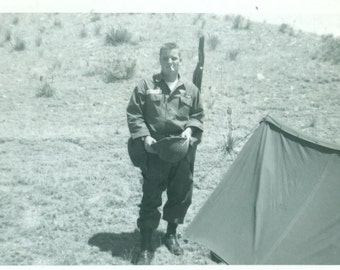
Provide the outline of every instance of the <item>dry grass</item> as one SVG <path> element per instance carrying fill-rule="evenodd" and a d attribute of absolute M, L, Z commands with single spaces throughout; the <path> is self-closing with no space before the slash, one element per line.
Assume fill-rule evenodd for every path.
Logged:
<path fill-rule="evenodd" d="M 56 92 L 55 88 L 49 82 L 42 80 L 39 85 L 37 89 L 36 97 L 41 98 L 50 98 L 55 96 Z"/>
<path fill-rule="evenodd" d="M 215 50 L 220 43 L 221 43 L 221 39 L 220 39 L 219 35 L 218 35 L 214 33 L 215 34 L 210 34 L 208 35 L 207 44 L 210 50 Z"/>
<path fill-rule="evenodd" d="M 320 55 L 319 57 L 324 61 L 328 61 L 334 64 L 340 64 L 340 38 L 338 37 L 333 37 L 333 35 L 326 35 L 322 36 L 322 44 L 320 48 Z"/>
<path fill-rule="evenodd" d="M 250 20 L 246 19 L 242 16 L 240 15 L 238 15 L 232 18 L 232 29 L 239 30 L 245 29 L 247 30 L 249 29 L 251 24 Z"/>
<path fill-rule="evenodd" d="M 290 26 L 287 24 L 284 23 L 280 25 L 279 28 L 279 32 L 281 33 L 288 34 L 292 36 L 295 34 L 294 29 Z"/>
<path fill-rule="evenodd" d="M 239 53 L 239 49 L 232 49 L 228 51 L 227 54 L 227 59 L 231 61 L 236 61 L 236 59 Z"/>
<path fill-rule="evenodd" d="M 221 149 L 223 155 L 232 155 L 234 151 L 236 144 L 237 141 L 234 135 L 233 134 L 233 129 L 234 129 L 232 121 L 232 110 L 229 106 L 226 111 L 227 113 L 227 133 L 228 134 L 224 135 L 224 140 L 222 144 Z"/>
<path fill-rule="evenodd" d="M 22 51 L 26 49 L 26 43 L 24 39 L 23 41 L 23 39 L 19 37 L 15 37 L 14 42 L 12 45 L 13 49 L 13 50 L 18 51 Z"/>
<path fill-rule="evenodd" d="M 62 23 L 61 19 L 57 18 L 55 18 L 53 24 L 54 27 L 58 28 L 62 28 L 63 27 L 63 23 Z"/>
<path fill-rule="evenodd" d="M 104 82 L 107 83 L 111 83 L 122 80 L 127 80 L 131 79 L 135 75 L 137 63 L 136 59 L 115 59 L 109 62 L 108 62 L 103 72 L 104 74 Z"/>
<path fill-rule="evenodd" d="M 106 33 L 105 40 L 105 44 L 107 45 L 116 46 L 121 44 L 128 43 L 131 41 L 132 37 L 132 35 L 129 30 L 128 30 L 124 28 L 114 29 L 116 28 L 111 27 L 109 31 Z"/>
<path fill-rule="evenodd" d="M 159 71 L 158 50 L 161 43 L 178 36 L 178 43 L 183 48 L 182 77 L 190 80 L 197 61 L 197 35 L 202 19 L 193 24 L 196 14 L 102 14 L 100 20 L 91 23 L 92 14 L 7 14 L 0 14 L 2 42 L 7 29 L 11 29 L 11 39 L 17 35 L 27 42 L 27 49 L 22 53 L 11 53 L 11 42 L 4 42 L 0 50 L 1 59 L 0 72 L 1 83 L 0 92 L 0 172 L 1 176 L 0 187 L 0 265 L 130 265 L 139 244 L 139 234 L 135 230 L 142 190 L 140 171 L 132 166 L 127 153 L 126 143 L 129 133 L 126 123 L 126 107 L 132 91 L 138 81 Z M 178 227 L 185 256 L 172 256 L 159 240 L 167 226 L 163 220 L 153 241 L 156 247 L 154 265 L 214 265 L 205 246 L 185 238 L 185 230 L 219 182 L 221 174 L 225 173 L 245 142 L 245 138 L 262 117 L 269 113 L 295 128 L 300 129 L 317 138 L 340 144 L 339 95 L 339 65 L 320 61 L 324 42 L 320 37 L 305 32 L 294 37 L 279 33 L 278 26 L 256 23 L 251 23 L 251 31 L 237 31 L 231 29 L 232 17 L 226 22 L 221 15 L 205 15 L 206 27 L 213 33 L 217 32 L 221 42 L 214 52 L 207 50 L 202 84 L 202 101 L 206 108 L 205 129 L 196 157 L 193 201 L 183 225 Z M 143 37 L 135 47 L 129 41 L 113 46 L 104 44 L 105 34 L 104 27 L 114 24 L 128 28 L 133 37 Z M 83 23 L 90 34 L 98 22 L 102 26 L 101 37 L 80 39 L 78 35 Z M 226 61 L 226 53 L 232 48 L 240 48 L 236 61 Z M 43 41 L 39 48 L 33 44 L 38 34 Z M 311 61 L 309 52 L 317 51 L 319 57 Z M 11 25 L 14 17 L 20 18 L 18 25 Z M 256 77 L 261 73 L 267 79 L 261 80 Z M 91 71 L 91 76 L 81 76 Z M 233 109 L 228 116 L 228 107 Z M 223 162 L 219 163 L 223 154 Z"/>

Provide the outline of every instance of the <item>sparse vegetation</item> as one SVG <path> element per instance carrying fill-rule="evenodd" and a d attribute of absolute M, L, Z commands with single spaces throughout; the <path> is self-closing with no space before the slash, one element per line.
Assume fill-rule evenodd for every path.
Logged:
<path fill-rule="evenodd" d="M 233 17 L 232 22 L 232 29 L 240 30 L 241 29 L 246 29 L 246 30 L 250 28 L 250 24 L 251 26 L 250 20 L 246 19 L 243 16 L 239 15 L 235 16 L 237 17 Z"/>
<path fill-rule="evenodd" d="M 58 18 L 56 18 L 53 23 L 54 27 L 58 28 L 62 28 L 62 21 Z"/>
<path fill-rule="evenodd" d="M 223 154 L 226 155 L 231 155 L 233 152 L 236 144 L 236 140 L 234 136 L 233 135 L 232 113 L 232 110 L 229 106 L 227 109 L 227 119 L 228 123 L 227 128 L 228 129 L 227 134 L 228 135 L 224 136 L 224 142 L 222 143 L 222 147 L 221 149 Z"/>
<path fill-rule="evenodd" d="M 129 265 L 140 240 L 135 221 L 138 216 L 138 205 L 141 199 L 141 171 L 131 165 L 125 144 L 129 134 L 126 122 L 126 107 L 133 88 L 142 77 L 150 78 L 153 73 L 159 72 L 158 51 L 160 44 L 174 39 L 183 50 L 182 77 L 189 81 L 198 59 L 197 49 L 200 26 L 206 21 L 206 50 L 201 94 L 206 116 L 204 120 L 205 132 L 196 156 L 196 175 L 194 181 L 195 197 L 184 224 L 177 229 L 182 236 L 179 240 L 185 250 L 185 256 L 173 256 L 160 242 L 161 234 L 155 235 L 155 265 L 215 265 L 209 256 L 210 250 L 203 245 L 187 240 L 182 234 L 237 155 L 244 144 L 251 128 L 268 113 L 316 138 L 322 138 L 339 145 L 340 124 L 338 115 L 339 85 L 340 81 L 339 66 L 332 65 L 339 57 L 339 40 L 334 36 L 321 36 L 310 33 L 302 33 L 294 38 L 279 32 L 279 26 L 265 23 L 251 23 L 251 31 L 231 29 L 233 14 L 229 18 L 218 15 L 215 20 L 207 13 L 193 25 L 195 14 L 176 14 L 174 20 L 166 14 L 134 14 L 114 13 L 101 14 L 101 20 L 90 22 L 92 14 L 87 13 L 65 14 L 1 14 L 0 49 L 1 53 L 0 127 L 0 166 L 1 182 L 0 227 L 3 232 L 0 237 L 0 265 Z M 138 45 L 133 47 L 130 41 L 115 47 L 105 44 L 107 27 L 120 25 L 130 30 Z M 12 47 L 16 36 L 26 40 L 26 51 L 16 53 Z M 214 51 L 209 51 L 208 33 L 215 33 L 220 42 Z M 78 35 L 84 22 L 89 37 L 82 39 Z M 158 232 L 164 232 L 167 224 L 162 219 Z M 17 25 L 12 25 L 12 19 L 17 16 L 21 21 Z M 314 51 L 316 55 L 314 62 L 309 58 Z M 62 27 L 53 26 L 55 18 Z M 8 28 L 8 40 L 4 41 Z"/>
<path fill-rule="evenodd" d="M 106 45 L 117 46 L 117 45 L 130 42 L 132 38 L 132 34 L 126 29 L 124 28 L 114 29 L 116 28 L 111 28 L 106 34 L 105 39 L 105 43 Z"/>
<path fill-rule="evenodd" d="M 26 46 L 26 42 L 22 39 L 18 37 L 17 36 L 14 40 L 13 46 L 12 44 L 14 50 L 17 51 L 21 51 L 25 50 Z"/>
<path fill-rule="evenodd" d="M 229 59 L 231 61 L 235 61 L 239 52 L 239 49 L 232 49 L 228 51 L 227 54 L 227 59 Z"/>
<path fill-rule="evenodd" d="M 328 61 L 332 63 L 333 64 L 340 64 L 340 38 L 338 37 L 336 38 L 332 36 L 334 35 L 324 35 L 321 40 L 322 44 L 320 48 L 320 59 L 324 61 Z"/>
<path fill-rule="evenodd" d="M 288 24 L 282 23 L 284 24 L 281 24 L 279 28 L 279 32 L 282 33 L 291 35 L 291 36 L 295 34 L 294 31 L 294 29 L 290 26 Z"/>
<path fill-rule="evenodd" d="M 216 34 L 211 34 L 208 36 L 207 43 L 208 46 L 210 48 L 208 49 L 215 50 L 217 46 L 221 43 L 221 41 L 218 35 Z"/>
<path fill-rule="evenodd" d="M 110 61 L 104 69 L 103 71 L 104 77 L 104 82 L 107 83 L 111 83 L 122 80 L 127 80 L 132 78 L 135 74 L 137 61 L 134 59 L 123 60 L 121 59 L 117 59 Z"/>
<path fill-rule="evenodd" d="M 36 97 L 41 98 L 39 97 L 48 98 L 53 97 L 55 94 L 55 89 L 50 83 L 45 80 L 44 81 L 41 77 L 41 80 L 37 90 Z"/>

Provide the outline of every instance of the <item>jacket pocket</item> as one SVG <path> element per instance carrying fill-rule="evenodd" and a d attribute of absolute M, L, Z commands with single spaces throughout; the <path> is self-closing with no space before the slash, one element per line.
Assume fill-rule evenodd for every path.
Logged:
<path fill-rule="evenodd" d="M 190 113 L 192 105 L 193 102 L 191 97 L 181 96 L 180 98 L 178 111 L 178 115 L 179 119 L 184 120 L 188 120 L 189 118 Z"/>
<path fill-rule="evenodd" d="M 187 106 L 192 107 L 192 98 L 188 96 L 181 96 L 180 99 L 180 103 Z"/>

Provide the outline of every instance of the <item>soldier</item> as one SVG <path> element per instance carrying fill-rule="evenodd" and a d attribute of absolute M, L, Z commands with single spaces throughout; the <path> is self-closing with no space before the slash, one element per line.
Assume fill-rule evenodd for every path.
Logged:
<path fill-rule="evenodd" d="M 143 178 L 143 194 L 137 224 L 141 234 L 141 251 L 138 258 L 137 264 L 150 264 L 153 256 L 153 250 L 151 245 L 152 233 L 159 225 L 161 214 L 158 209 L 162 204 L 162 194 L 166 189 L 167 199 L 163 209 L 163 219 L 168 222 L 164 242 L 169 251 L 176 255 L 183 255 L 183 250 L 178 243 L 176 231 L 178 224 L 182 224 L 191 202 L 193 185 L 193 173 L 196 149 L 200 141 L 203 130 L 203 120 L 204 114 L 199 90 L 193 83 L 183 80 L 179 73 L 181 61 L 180 48 L 174 43 L 165 43 L 160 50 L 159 59 L 161 68 L 161 72 L 152 76 L 152 78 L 140 81 L 132 93 L 127 109 L 127 120 L 131 138 L 129 144 L 129 153 L 132 160 L 134 156 L 134 152 L 141 144 L 144 154 L 138 165 L 141 169 Z M 168 159 L 158 155 L 154 146 L 159 141 L 170 136 L 183 137 L 188 143 L 184 157 L 179 160 Z"/>

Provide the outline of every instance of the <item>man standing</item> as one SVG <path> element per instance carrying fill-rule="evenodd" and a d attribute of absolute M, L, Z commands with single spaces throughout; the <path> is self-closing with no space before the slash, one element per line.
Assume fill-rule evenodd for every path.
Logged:
<path fill-rule="evenodd" d="M 141 250 L 137 264 L 151 264 L 153 253 L 151 242 L 153 232 L 159 225 L 161 214 L 158 209 L 162 204 L 162 194 L 166 189 L 167 199 L 163 209 L 163 219 L 168 222 L 164 243 L 171 253 L 178 255 L 184 254 L 177 240 L 176 231 L 178 224 L 182 224 L 187 211 L 191 203 L 193 184 L 193 173 L 196 148 L 200 140 L 203 129 L 203 109 L 198 88 L 191 82 L 183 81 L 179 74 L 179 69 L 181 62 L 180 50 L 176 43 L 165 43 L 160 50 L 159 58 L 161 69 L 159 74 L 153 75 L 152 79 L 145 79 L 138 83 L 131 96 L 127 109 L 127 121 L 132 140 L 144 145 L 146 159 L 141 167 L 143 178 L 143 194 L 137 225 L 141 233 Z M 170 136 L 181 136 L 190 141 L 188 151 L 183 159 L 175 162 L 169 162 L 159 157 L 152 145 L 164 138 Z"/>

